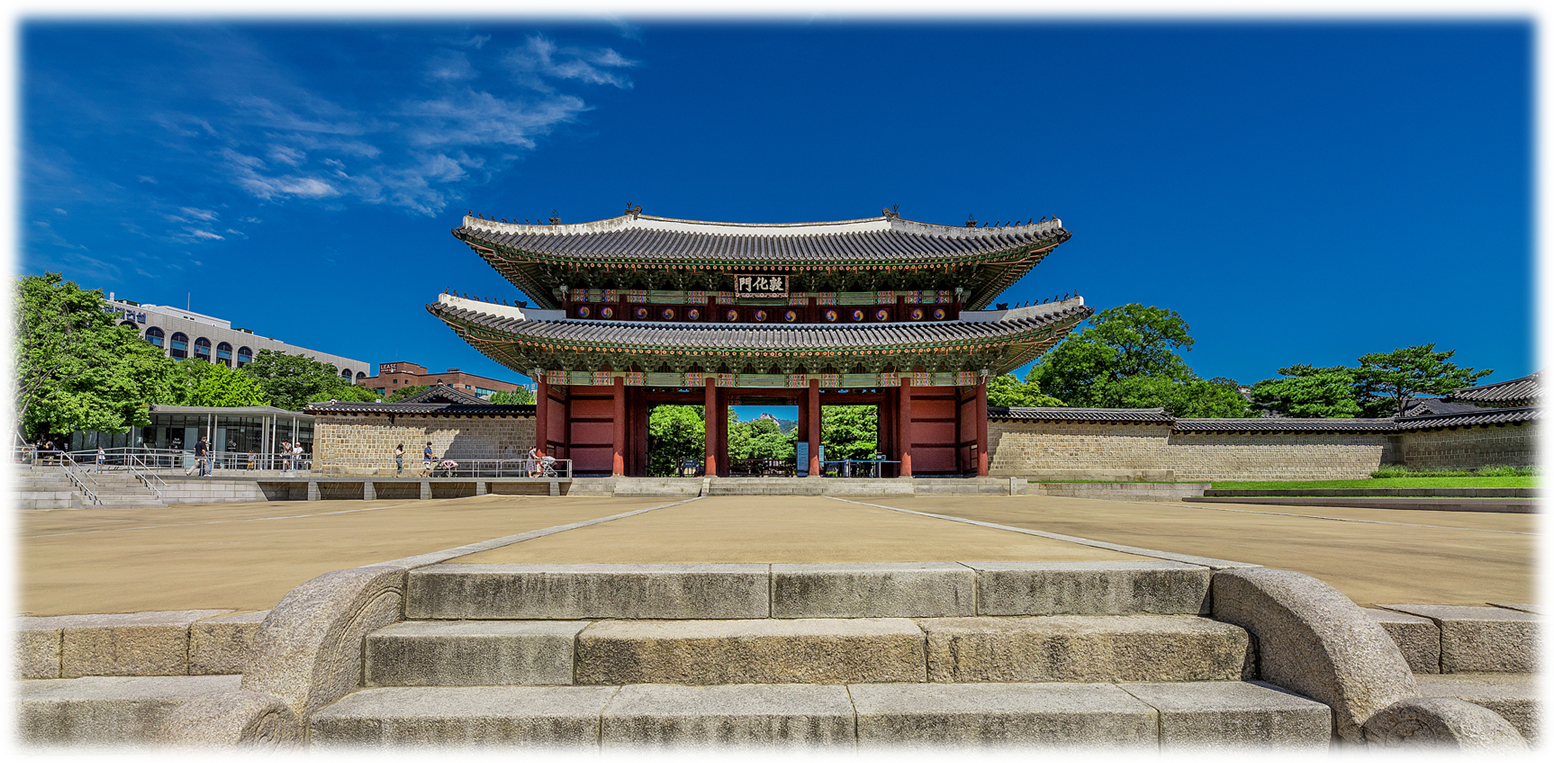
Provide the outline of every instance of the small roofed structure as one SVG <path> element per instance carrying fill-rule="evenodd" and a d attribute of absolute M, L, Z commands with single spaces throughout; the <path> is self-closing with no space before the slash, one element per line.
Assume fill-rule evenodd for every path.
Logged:
<path fill-rule="evenodd" d="M 1541 370 L 1523 377 L 1496 383 L 1458 389 L 1444 397 L 1448 402 L 1469 404 L 1477 406 L 1502 408 L 1535 405 L 1541 404 Z"/>

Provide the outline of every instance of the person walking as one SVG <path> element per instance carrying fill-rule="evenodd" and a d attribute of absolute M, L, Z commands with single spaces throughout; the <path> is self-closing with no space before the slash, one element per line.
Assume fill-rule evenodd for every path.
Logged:
<path fill-rule="evenodd" d="M 256 469 L 256 453 L 253 449 L 248 452 L 247 463 L 247 470 L 252 471 Z"/>
<path fill-rule="evenodd" d="M 428 441 L 423 450 L 423 471 L 422 476 L 430 476 L 434 467 L 434 454 L 432 448 L 432 442 Z"/>
<path fill-rule="evenodd" d="M 282 471 L 290 471 L 291 451 L 291 446 L 290 441 L 282 441 L 279 452 L 281 459 Z"/>
<path fill-rule="evenodd" d="M 95 462 L 98 473 L 102 473 L 106 462 L 106 455 L 103 447 L 99 445 L 95 457 Z"/>
<path fill-rule="evenodd" d="M 302 445 L 299 440 L 293 447 L 293 470 L 300 470 L 303 463 L 304 450 Z"/>
<path fill-rule="evenodd" d="M 403 464 L 405 449 L 404 443 L 400 442 L 396 447 L 394 453 L 394 458 L 396 466 L 396 477 L 402 477 L 403 469 Z"/>
<path fill-rule="evenodd" d="M 209 476 L 209 460 L 210 450 L 206 436 L 201 435 L 196 445 L 195 452 L 196 464 L 198 471 L 198 476 L 203 477 Z"/>

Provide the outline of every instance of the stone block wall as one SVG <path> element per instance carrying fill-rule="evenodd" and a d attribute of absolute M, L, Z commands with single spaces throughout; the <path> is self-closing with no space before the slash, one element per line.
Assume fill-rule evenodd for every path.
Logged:
<path fill-rule="evenodd" d="M 1400 435 L 1399 449 L 1403 462 L 1414 468 L 1449 469 L 1470 469 L 1493 465 L 1532 466 L 1538 464 L 1538 427 L 1536 422 L 1510 425 L 1410 432 Z"/>
<path fill-rule="evenodd" d="M 388 476 L 394 473 L 393 451 L 401 441 L 406 447 L 405 470 L 407 477 L 420 472 L 422 448 L 429 440 L 438 459 L 449 458 L 457 461 L 479 459 L 522 459 L 535 442 L 535 420 L 532 416 L 432 417 L 396 416 L 392 425 L 388 416 L 323 416 L 316 417 L 314 433 L 315 468 L 332 474 L 374 476 Z"/>
<path fill-rule="evenodd" d="M 1175 481 L 1216 480 L 1346 479 L 1366 477 L 1384 463 L 1394 463 L 1397 457 L 1392 436 L 1379 434 L 1312 434 L 1292 433 L 1192 434 L 1173 433 L 1169 424 L 1102 424 L 1098 423 L 993 421 L 989 423 L 990 476 L 1024 476 L 1057 470 L 1095 471 L 1136 470 L 1172 470 Z"/>

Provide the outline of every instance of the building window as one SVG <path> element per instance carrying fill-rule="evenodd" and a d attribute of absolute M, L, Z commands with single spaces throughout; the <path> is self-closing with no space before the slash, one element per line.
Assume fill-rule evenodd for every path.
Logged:
<path fill-rule="evenodd" d="M 341 371 L 340 375 L 344 380 L 348 381 L 352 381 L 353 377 L 353 373 L 350 369 L 346 368 Z"/>
<path fill-rule="evenodd" d="M 124 326 L 128 326 L 136 329 L 138 334 L 139 326 L 135 321 L 127 320 L 120 323 L 119 325 Z"/>
<path fill-rule="evenodd" d="M 216 358 L 218 362 L 229 367 L 232 365 L 232 346 L 228 343 L 222 342 L 216 345 Z"/>
<path fill-rule="evenodd" d="M 196 358 L 207 361 L 211 361 L 211 342 L 206 338 L 200 337 L 195 340 L 194 354 Z"/>
<path fill-rule="evenodd" d="M 360 371 L 356 373 L 356 380 L 359 382 L 367 377 L 365 373 Z"/>
<path fill-rule="evenodd" d="M 163 330 L 155 326 L 151 326 L 146 329 L 144 337 L 148 342 L 159 348 L 164 347 L 164 334 Z"/>
<path fill-rule="evenodd" d="M 188 337 L 181 332 L 175 332 L 170 339 L 170 356 L 175 359 L 184 359 L 188 357 Z"/>
<path fill-rule="evenodd" d="M 239 348 L 237 351 L 237 366 L 240 368 L 252 361 L 252 350 L 245 346 Z"/>

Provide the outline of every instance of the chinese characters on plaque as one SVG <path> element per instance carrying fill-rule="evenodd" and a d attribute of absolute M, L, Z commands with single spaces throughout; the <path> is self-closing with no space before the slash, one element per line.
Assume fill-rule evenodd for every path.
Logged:
<path fill-rule="evenodd" d="M 787 275 L 736 275 L 735 280 L 735 295 L 753 297 L 788 297 L 788 288 Z"/>

